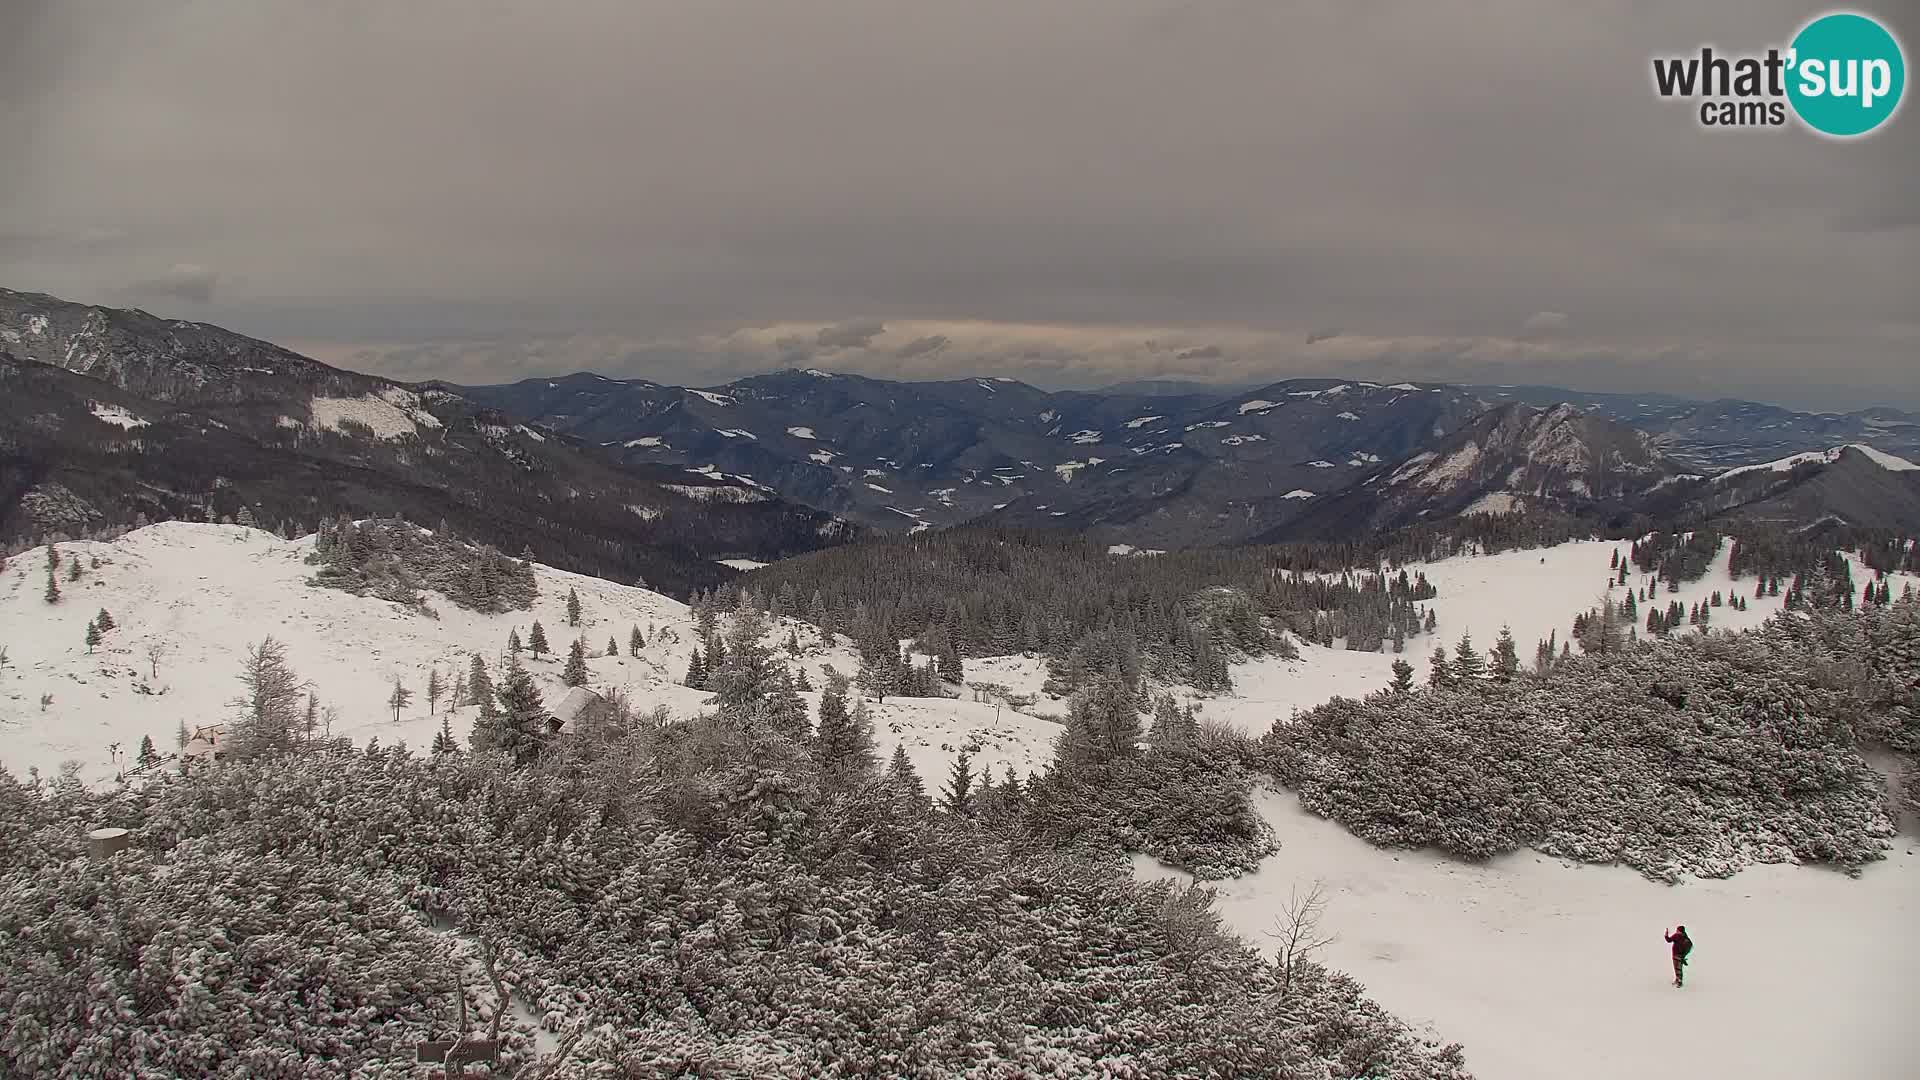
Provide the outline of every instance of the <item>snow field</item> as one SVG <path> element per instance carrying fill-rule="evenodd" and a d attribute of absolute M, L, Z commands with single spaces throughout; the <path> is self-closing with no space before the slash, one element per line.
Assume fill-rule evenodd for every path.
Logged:
<path fill-rule="evenodd" d="M 1432 852 L 1380 850 L 1301 808 L 1295 795 L 1263 788 L 1255 803 L 1282 845 L 1254 874 L 1218 884 L 1216 906 L 1232 930 L 1271 953 L 1270 931 L 1291 894 L 1322 882 L 1328 901 L 1321 929 L 1337 936 L 1318 959 L 1361 980 L 1370 997 L 1418 1029 L 1428 1027 L 1465 1046 L 1467 1065 L 1480 1080 L 1696 1080 L 1703 1077 L 1778 1080 L 1824 1077 L 1892 1078 L 1920 1075 L 1920 1052 L 1904 1023 L 1915 999 L 1908 974 L 1920 953 L 1920 854 L 1910 835 L 1857 880 L 1833 871 L 1782 864 L 1751 867 L 1730 879 L 1660 885 L 1625 867 L 1580 865 L 1522 850 L 1476 866 Z M 1696 941 L 1685 988 L 1675 989 L 1663 931 L 1684 923 Z M 1139 854 L 1136 874 L 1185 880 L 1185 875 Z"/>

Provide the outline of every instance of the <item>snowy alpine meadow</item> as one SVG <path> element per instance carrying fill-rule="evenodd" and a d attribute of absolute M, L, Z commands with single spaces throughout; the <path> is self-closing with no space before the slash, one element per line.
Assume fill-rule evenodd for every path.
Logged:
<path fill-rule="evenodd" d="M 466 1034 L 498 1044 L 501 1076 L 1278 1076 L 1339 1079 L 1898 1076 L 1920 1072 L 1920 1048 L 1904 1030 L 1920 883 L 1911 824 L 1920 738 L 1920 601 L 1883 551 L 1816 556 L 1703 533 L 1557 545 L 1406 563 L 1411 586 L 1323 579 L 1353 609 L 1269 618 L 1272 640 L 1242 625 L 1250 602 L 1209 588 L 1171 639 L 1201 644 L 1179 657 L 1102 643 L 990 656 L 957 648 L 973 612 L 898 642 L 850 595 L 769 601 L 781 563 L 748 574 L 740 596 L 669 597 L 484 551 L 410 526 L 329 528 L 299 541 L 240 526 L 172 523 L 10 555 L 0 577 L 0 1075 L 417 1076 L 416 1043 Z M 1686 988 L 1673 987 L 1661 932 L 1683 922 L 1698 942 Z M 89 831 L 129 829 L 126 852 L 88 859 Z"/>

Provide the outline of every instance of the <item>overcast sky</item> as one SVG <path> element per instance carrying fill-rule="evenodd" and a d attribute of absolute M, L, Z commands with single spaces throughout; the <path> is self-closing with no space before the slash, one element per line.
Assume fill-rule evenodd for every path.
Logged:
<path fill-rule="evenodd" d="M 1821 408 L 1920 404 L 1920 115 L 1911 103 L 1878 135 L 1844 144 L 1797 130 L 1702 131 L 1690 106 L 1653 96 L 1650 56 L 1781 44 L 1820 6 L 1760 0 L 1308 0 L 619 0 L 605 3 L 0 0 L 0 285 L 220 323 L 330 360 L 399 377 L 487 381 L 577 370 L 707 384 L 789 363 L 909 378 L 1004 374 L 1052 388 L 1156 376 L 1244 382 L 1317 374 L 1511 382 L 1749 397 Z M 1920 3 L 1868 5 L 1902 34 L 1913 64 Z"/>

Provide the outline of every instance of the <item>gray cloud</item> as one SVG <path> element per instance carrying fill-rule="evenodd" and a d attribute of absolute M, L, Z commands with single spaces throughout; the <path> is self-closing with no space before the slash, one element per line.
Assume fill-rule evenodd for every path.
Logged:
<path fill-rule="evenodd" d="M 1569 317 L 1563 312 L 1542 310 L 1535 313 L 1526 318 L 1521 326 L 1524 331 L 1535 334 L 1557 333 L 1569 328 Z"/>
<path fill-rule="evenodd" d="M 1205 345 L 1179 351 L 1175 355 L 1175 359 L 1182 361 L 1200 359 L 1219 359 L 1225 355 L 1224 350 L 1216 345 Z"/>
<path fill-rule="evenodd" d="M 857 319 L 822 328 L 816 335 L 816 343 L 823 348 L 857 349 L 869 346 L 874 339 L 884 333 L 886 328 L 882 321 L 875 319 Z"/>
<path fill-rule="evenodd" d="M 1322 329 L 1309 332 L 1305 342 L 1308 346 L 1323 341 L 1330 340 L 1341 335 L 1338 329 Z"/>
<path fill-rule="evenodd" d="M 895 350 L 894 356 L 901 359 L 909 359 L 937 352 L 943 349 L 950 343 L 946 335 L 934 334 L 916 338 Z"/>
<path fill-rule="evenodd" d="M 1222 378 L 1260 378 L 1341 363 L 1497 363 L 1517 378 L 1685 381 L 1812 405 L 1920 404 L 1911 282 L 1920 278 L 1909 178 L 1920 168 L 1920 113 L 1908 106 L 1883 135 L 1844 145 L 1798 131 L 1706 133 L 1684 105 L 1652 95 L 1647 60 L 1713 43 L 1764 48 L 1804 21 L 1806 5 L 1783 0 L 1470 6 L 1419 2 L 1177 3 L 1166 0 L 990 0 L 919 7 L 910 19 L 872 0 L 696 5 L 650 0 L 552 10 L 453 2 L 209 5 L 17 0 L 0 43 L 0 260 L 0 284 L 107 302 L 174 262 L 220 268 L 200 292 L 163 278 L 147 297 L 199 305 L 189 315 L 339 357 L 412 348 L 502 371 L 569 363 L 731 370 L 818 357 L 835 369 L 954 375 L 967 363 L 1012 365 L 992 372 L 1087 386 L 1208 366 Z M 780 350 L 732 343 L 732 328 L 780 325 L 798 339 Z M 1050 343 L 950 330 L 948 323 L 1056 328 Z M 1518 319 L 1567 306 L 1578 316 L 1551 334 L 1522 331 Z M 1201 364 L 1178 353 L 1212 344 L 1226 354 Z M 1920 21 L 1894 13 L 1907 41 L 1920 40 Z M 575 345 L 509 357 L 531 340 Z M 942 334 L 947 348 L 913 352 L 914 339 Z M 1088 346 L 1089 329 L 1133 346 Z"/>

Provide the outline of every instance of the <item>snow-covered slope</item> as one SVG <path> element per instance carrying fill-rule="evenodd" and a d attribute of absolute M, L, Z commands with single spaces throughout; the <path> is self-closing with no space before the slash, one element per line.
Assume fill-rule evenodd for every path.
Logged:
<path fill-rule="evenodd" d="M 1616 549 L 1624 557 L 1631 545 L 1623 541 L 1574 541 L 1546 549 L 1508 551 L 1493 555 L 1457 557 L 1407 568 L 1410 574 L 1423 572 L 1439 593 L 1424 604 L 1436 614 L 1436 633 L 1411 638 L 1402 657 L 1416 668 L 1416 680 L 1425 680 L 1428 656 L 1437 643 L 1451 649 L 1463 632 L 1483 651 L 1492 647 L 1504 625 L 1512 630 L 1522 662 L 1531 664 L 1536 643 L 1552 633 L 1562 642 L 1569 641 L 1573 616 L 1598 605 L 1603 595 L 1622 601 L 1627 590 L 1615 584 L 1609 594 L 1609 560 Z M 1336 695 L 1358 697 L 1384 687 L 1391 678 L 1392 653 L 1354 652 L 1303 644 L 1299 661 L 1268 657 L 1233 667 L 1234 692 L 1201 702 L 1201 714 L 1258 735 L 1296 709 L 1308 709 Z M 1655 601 L 1662 608 L 1675 599 L 1690 607 L 1717 592 L 1742 595 L 1750 605 L 1745 612 L 1723 607 L 1711 609 L 1714 629 L 1741 629 L 1759 625 L 1781 608 L 1782 597 L 1755 598 L 1753 579 L 1735 580 L 1727 570 L 1733 547 L 1728 541 L 1702 579 L 1682 585 L 1678 593 L 1659 592 Z M 1920 577 L 1889 574 L 1895 595 L 1910 581 L 1920 588 Z M 1866 582 L 1873 575 L 1853 558 L 1854 579 Z"/>
<path fill-rule="evenodd" d="M 237 526 L 167 523 L 134 531 L 115 541 L 61 543 L 62 559 L 101 560 L 76 583 L 61 577 L 62 598 L 56 606 L 44 602 L 45 550 L 39 547 L 12 557 L 0 575 L 0 643 L 8 652 L 0 678 L 0 764 L 19 774 L 34 766 L 49 774 L 71 758 L 91 781 L 111 778 L 117 770 L 108 745 L 119 742 L 123 766 L 147 735 L 164 755 L 176 751 L 176 731 L 229 720 L 246 649 L 269 634 L 285 644 L 289 661 L 338 716 L 332 734 L 426 749 L 441 721 L 429 712 L 423 689 L 433 667 L 448 681 L 479 651 L 496 673 L 511 628 L 526 638 L 533 620 L 541 621 L 557 654 L 529 662 L 550 705 L 565 693 L 559 679 L 568 643 L 576 633 L 588 643 L 593 688 L 623 688 L 639 708 L 665 704 L 681 718 L 697 712 L 711 695 L 679 685 L 698 635 L 686 605 L 653 592 L 535 565 L 540 593 L 533 610 L 483 616 L 433 596 L 436 620 L 387 602 L 307 585 L 312 540 L 286 541 L 262 531 Z M 976 743 L 978 766 L 1029 771 L 1049 756 L 1057 723 L 982 701 L 891 699 L 873 710 L 882 754 L 901 742 L 932 785 L 964 744 Z M 827 664 L 851 674 L 858 664 L 843 638 L 829 647 L 811 626 L 782 621 L 770 633 L 769 643 L 784 643 L 790 631 L 809 647 L 801 661 L 817 687 Z M 105 607 L 117 626 L 90 655 L 85 644 L 85 626 Z M 385 702 L 396 677 L 416 695 L 397 723 Z M 584 618 L 577 632 L 566 624 L 565 599 L 570 587 L 580 595 Z M 456 709 L 451 729 L 465 742 L 475 709 Z M 638 625 L 647 643 L 639 658 L 625 656 L 629 631 Z M 156 667 L 145 656 L 149 641 L 165 643 Z M 611 637 L 622 655 L 602 656 Z M 137 692 L 144 681 L 157 693 Z"/>
<path fill-rule="evenodd" d="M 1733 878 L 1660 885 L 1627 868 L 1569 864 L 1525 850 L 1473 866 L 1432 852 L 1380 850 L 1302 809 L 1293 794 L 1266 792 L 1255 803 L 1282 846 L 1255 874 L 1220 884 L 1216 903 L 1228 926 L 1271 953 L 1270 932 L 1291 891 L 1323 883 L 1328 902 L 1322 928 L 1337 938 L 1319 958 L 1359 979 L 1378 1002 L 1411 1024 L 1428 1026 L 1465 1045 L 1467 1066 L 1481 1080 L 1695 1080 L 1706 1077 L 1751 1080 L 1920 1076 L 1920 1058 L 1906 1025 L 1912 928 L 1920 913 L 1920 858 L 1911 837 L 1856 880 L 1830 871 L 1786 865 L 1748 867 Z M 1683 923 L 1697 942 L 1684 989 L 1674 989 L 1663 931 Z M 1139 855 L 1135 872 L 1151 877 L 1184 877 Z"/>

